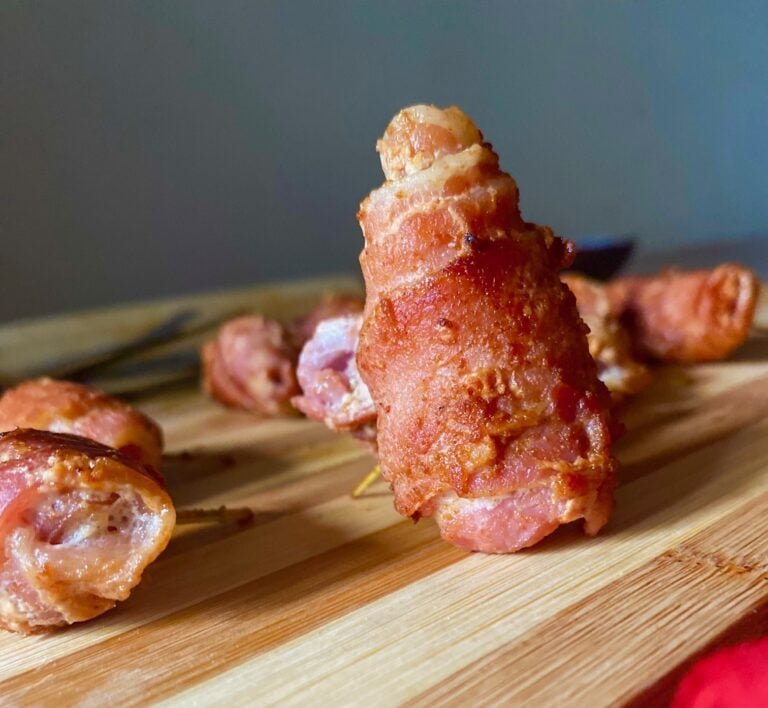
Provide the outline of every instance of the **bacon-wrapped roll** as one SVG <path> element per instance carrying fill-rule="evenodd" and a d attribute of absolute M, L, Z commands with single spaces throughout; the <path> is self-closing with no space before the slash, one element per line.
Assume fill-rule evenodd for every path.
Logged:
<path fill-rule="evenodd" d="M 108 447 L 79 436 L 33 430 L 19 429 L 0 435 L 0 626 L 24 634 L 94 618 L 128 597 L 141 578 L 142 572 L 166 547 L 175 523 L 175 510 L 160 478 L 151 468 Z"/>
<path fill-rule="evenodd" d="M 151 466 L 156 470 L 160 470 L 163 446 L 162 432 L 154 421 L 122 401 L 82 384 L 43 378 L 24 382 L 6 391 L 0 398 L 0 431 L 7 431 L 16 428 L 29 428 L 74 434 L 91 439 L 118 450 L 129 457 Z"/>
<path fill-rule="evenodd" d="M 611 452 L 610 396 L 598 377 L 572 293 L 558 279 L 558 270 L 571 262 L 573 246 L 555 237 L 549 229 L 522 221 L 515 181 L 499 169 L 497 157 L 471 121 L 459 110 L 416 105 L 396 115 L 377 146 L 388 181 L 362 203 L 358 216 L 366 241 L 360 260 L 368 291 L 356 363 L 377 407 L 379 457 L 383 475 L 392 483 L 397 511 L 411 517 L 435 515 L 443 537 L 460 547 L 487 552 L 511 552 L 535 543 L 563 524 L 583 517 L 587 534 L 594 534 L 606 523 L 612 509 L 616 464 Z"/>
<path fill-rule="evenodd" d="M 634 358 L 628 332 L 611 310 L 611 304 L 603 285 L 573 273 L 567 273 L 560 276 L 575 296 L 579 314 L 589 328 L 588 341 L 590 353 L 597 363 L 598 375 L 616 399 L 641 392 L 650 382 L 651 378 L 649 369 Z"/>
<path fill-rule="evenodd" d="M 297 319 L 289 328 L 296 346 L 300 349 L 312 338 L 319 324 L 326 320 L 338 317 L 356 315 L 362 312 L 364 303 L 358 296 L 340 293 L 333 293 L 324 296 L 314 308 L 306 315 Z"/>
<path fill-rule="evenodd" d="M 362 309 L 362 303 L 356 297 L 340 294 L 324 297 L 313 310 L 286 327 L 276 321 L 257 315 L 240 317 L 225 323 L 220 329 L 216 339 L 204 345 L 201 354 L 203 369 L 203 388 L 209 395 L 227 406 L 244 409 L 261 416 L 274 416 L 296 414 L 290 400 L 301 393 L 296 376 L 296 369 L 299 353 L 305 342 L 311 338 L 318 323 L 326 318 L 358 312 Z"/>
<path fill-rule="evenodd" d="M 302 349 L 297 368 L 297 375 L 303 394 L 292 399 L 294 406 L 310 418 L 323 422 L 332 430 L 352 432 L 356 437 L 373 444 L 376 434 L 375 426 L 376 410 L 367 388 L 360 377 L 356 363 L 356 353 L 362 318 L 360 313 L 327 319 L 319 323 L 312 336 Z"/>
<path fill-rule="evenodd" d="M 712 270 L 682 271 L 670 269 L 656 275 L 618 278 L 605 286 L 612 310 L 629 328 L 633 342 L 641 355 L 664 361 L 687 363 L 719 360 L 725 358 L 746 340 L 751 326 L 759 293 L 759 281 L 753 272 L 739 265 L 726 263 Z"/>
<path fill-rule="evenodd" d="M 294 412 L 289 400 L 300 392 L 295 373 L 295 368 L 298 351 L 288 332 L 281 324 L 258 315 L 237 318 L 226 323 L 220 329 L 216 339 L 204 345 L 201 353 L 203 366 L 203 387 L 209 395 L 227 406 L 244 409 L 261 416 L 289 415 Z"/>

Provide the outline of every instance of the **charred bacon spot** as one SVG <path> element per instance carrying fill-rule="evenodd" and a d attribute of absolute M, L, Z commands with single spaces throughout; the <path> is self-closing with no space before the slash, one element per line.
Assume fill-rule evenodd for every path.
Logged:
<path fill-rule="evenodd" d="M 454 342 L 456 338 L 455 327 L 455 323 L 452 321 L 444 317 L 439 317 L 436 321 L 436 327 L 438 331 L 438 336 L 443 342 L 450 343 Z"/>
<path fill-rule="evenodd" d="M 463 240 L 466 245 L 472 251 L 484 251 L 488 247 L 489 243 L 486 239 L 483 239 L 467 231 L 464 236 Z"/>

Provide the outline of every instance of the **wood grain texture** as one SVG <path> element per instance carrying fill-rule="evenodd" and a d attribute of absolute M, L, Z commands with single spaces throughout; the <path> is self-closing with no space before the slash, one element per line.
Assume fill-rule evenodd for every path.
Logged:
<path fill-rule="evenodd" d="M 253 525 L 179 527 L 166 553 L 148 571 L 129 601 L 98 620 L 44 637 L 0 636 L 0 705 L 138 705 L 150 702 L 178 705 L 620 705 L 664 705 L 686 665 L 702 651 L 768 626 L 768 340 L 758 333 L 730 362 L 659 371 L 654 387 L 625 409 L 628 432 L 618 449 L 623 465 L 616 514 L 605 534 L 590 540 L 573 527 L 564 528 L 536 548 L 506 558 L 467 554 L 441 542 L 431 520 L 414 525 L 395 514 L 387 487 L 379 482 L 362 499 L 352 501 L 348 492 L 374 462 L 356 442 L 301 419 L 263 421 L 218 407 L 193 390 L 176 390 L 143 402 L 143 407 L 163 424 L 169 445 L 164 469 L 178 507 L 250 506 L 256 515 Z M 72 336 L 58 349 L 62 331 L 79 333 L 81 347 L 95 345 L 89 333 L 100 322 L 99 347 L 138 331 L 180 306 L 178 301 L 122 308 L 118 316 L 105 312 L 0 328 L 2 373 L 22 369 L 32 358 L 77 352 Z M 249 302 L 275 316 L 294 317 L 324 290 L 355 288 L 351 280 L 330 280 L 193 299 L 204 314 Z"/>

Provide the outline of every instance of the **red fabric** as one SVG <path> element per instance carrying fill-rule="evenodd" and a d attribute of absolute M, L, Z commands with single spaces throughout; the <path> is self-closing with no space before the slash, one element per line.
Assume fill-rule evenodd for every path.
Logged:
<path fill-rule="evenodd" d="M 718 651 L 698 661 L 682 680 L 672 702 L 672 708 L 747 708 L 768 706 L 768 636 L 759 640 L 741 644 Z"/>

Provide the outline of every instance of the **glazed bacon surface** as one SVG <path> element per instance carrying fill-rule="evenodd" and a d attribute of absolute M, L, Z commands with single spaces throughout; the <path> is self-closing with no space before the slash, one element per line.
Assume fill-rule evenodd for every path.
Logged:
<path fill-rule="evenodd" d="M 160 469 L 163 446 L 162 430 L 152 420 L 124 402 L 85 385 L 46 378 L 41 378 L 24 382 L 6 391 L 0 398 L 0 432 L 20 428 L 30 428 L 77 435 L 91 439 L 118 450 L 129 457 L 151 466 L 156 470 Z"/>
<path fill-rule="evenodd" d="M 712 270 L 680 271 L 671 268 L 656 275 L 619 278 L 606 284 L 606 292 L 611 304 L 611 311 L 627 326 L 638 353 L 649 358 L 670 362 L 689 363 L 720 360 L 728 356 L 746 340 L 753 320 L 759 291 L 759 280 L 751 270 L 735 264 L 725 263 Z"/>
<path fill-rule="evenodd" d="M 176 513 L 159 475 L 150 467 L 105 446 L 79 436 L 35 430 L 19 429 L 0 435 L 0 627 L 26 634 L 94 618 L 127 597 L 140 580 L 143 571 L 166 547 L 174 526 Z"/>
<path fill-rule="evenodd" d="M 368 293 L 356 363 L 376 405 L 381 473 L 392 483 L 397 511 L 411 517 L 435 515 L 443 537 L 461 547 L 488 552 L 510 552 L 534 544 L 563 524 L 583 517 L 587 533 L 594 534 L 606 523 L 612 509 L 616 464 L 611 454 L 610 396 L 598 377 L 573 296 L 557 275 L 572 260 L 572 245 L 555 237 L 549 229 L 524 222 L 518 210 L 518 192 L 513 178 L 499 170 L 497 157 L 475 126 L 460 110 L 417 105 L 396 115 L 377 146 L 388 181 L 362 203 L 358 216 L 366 241 L 360 259 Z"/>

